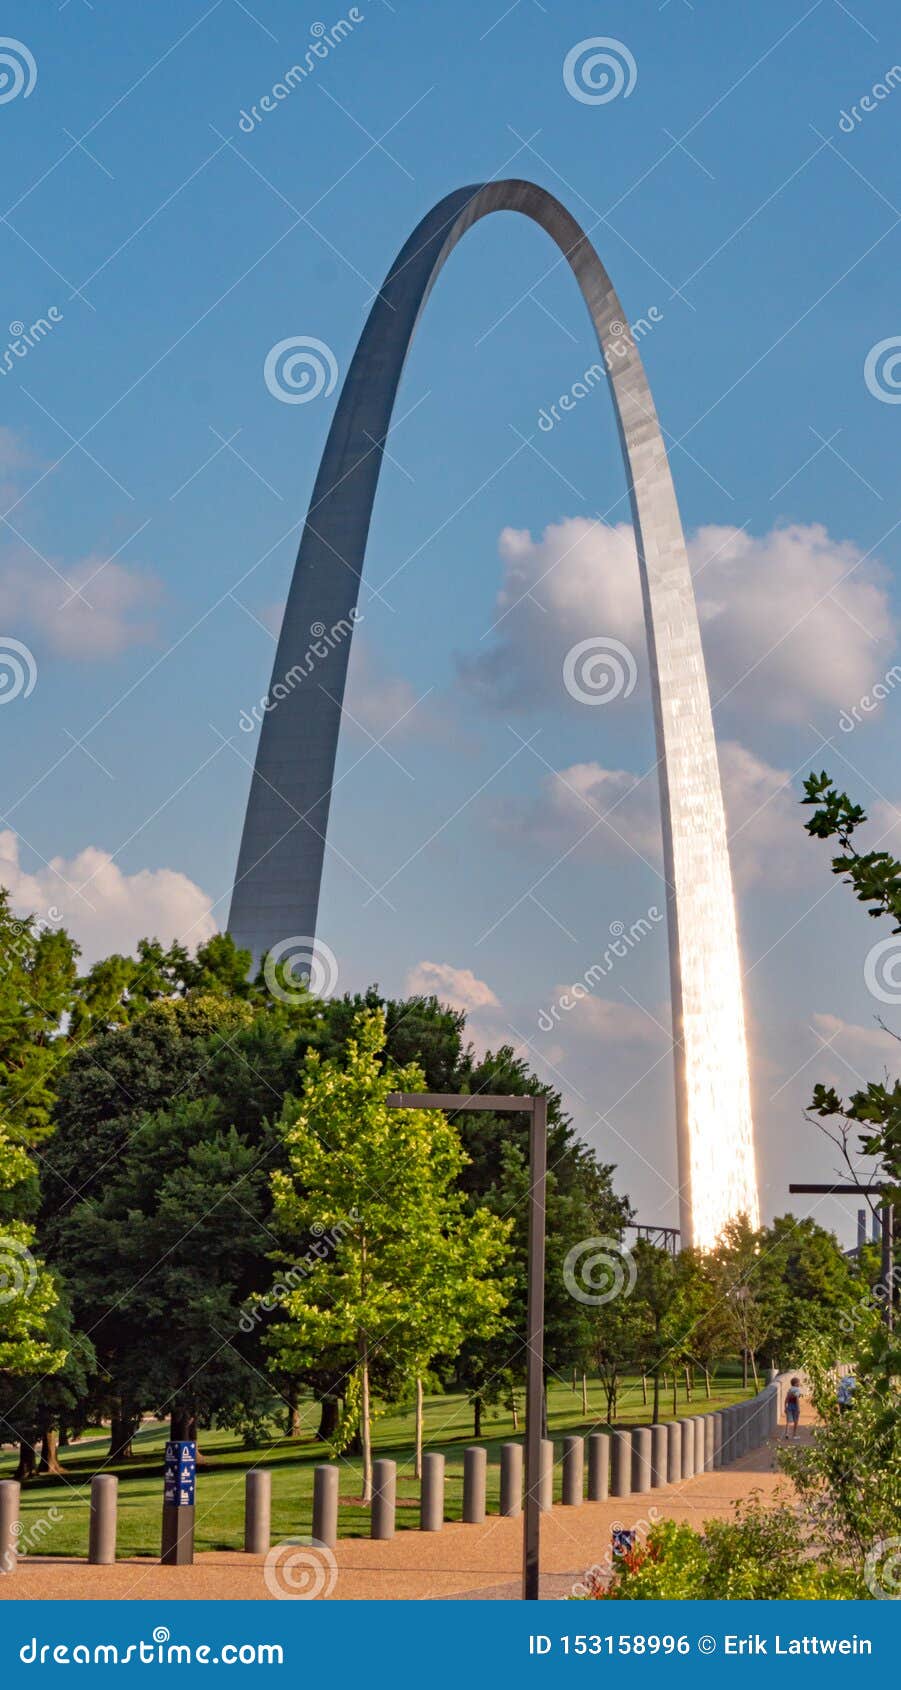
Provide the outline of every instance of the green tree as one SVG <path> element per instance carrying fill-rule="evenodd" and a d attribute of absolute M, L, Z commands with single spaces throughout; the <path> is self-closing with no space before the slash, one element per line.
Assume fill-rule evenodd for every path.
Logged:
<path fill-rule="evenodd" d="M 364 1500 L 371 1499 L 371 1388 L 373 1362 L 383 1351 L 396 1375 L 412 1383 L 441 1349 L 456 1346 L 465 1332 L 490 1333 L 505 1306 L 506 1290 L 500 1274 L 506 1258 L 508 1227 L 484 1209 L 467 1216 L 457 1182 L 465 1160 L 457 1131 L 440 1113 L 388 1109 L 387 1092 L 423 1090 L 423 1072 L 413 1065 L 392 1072 L 381 1065 L 386 1026 L 381 1011 L 367 1010 L 360 1015 L 343 1064 L 310 1053 L 305 1064 L 302 1097 L 281 1120 L 289 1167 L 273 1173 L 273 1224 L 288 1248 L 279 1259 L 293 1261 L 298 1241 L 314 1229 L 339 1241 L 333 1252 L 325 1249 L 312 1270 L 277 1298 L 285 1317 L 272 1327 L 266 1338 L 281 1371 L 303 1373 L 323 1345 L 343 1347 L 350 1378 L 344 1439 L 359 1425 L 362 1440 Z"/>

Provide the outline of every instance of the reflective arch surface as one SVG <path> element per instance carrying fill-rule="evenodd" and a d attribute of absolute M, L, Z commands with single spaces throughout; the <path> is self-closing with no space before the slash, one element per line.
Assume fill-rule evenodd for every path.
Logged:
<path fill-rule="evenodd" d="M 344 383 L 318 471 L 282 624 L 269 697 L 274 706 L 263 715 L 228 926 L 237 944 L 250 948 L 256 962 L 285 939 L 314 936 L 353 619 L 385 441 L 404 362 L 429 292 L 454 246 L 473 224 L 495 211 L 517 211 L 538 223 L 557 244 L 579 283 L 607 366 L 629 488 L 642 584 L 658 756 L 671 975 L 680 1214 L 683 1242 L 710 1246 L 727 1220 L 744 1211 L 755 1225 L 759 1217 L 737 927 L 720 782 L 706 674 L 685 542 L 663 440 L 642 362 L 607 272 L 580 226 L 557 199 L 529 181 L 511 180 L 460 189 L 434 206 L 405 243 L 373 304 Z M 297 681 L 298 669 L 320 624 L 328 651 L 308 680 Z"/>

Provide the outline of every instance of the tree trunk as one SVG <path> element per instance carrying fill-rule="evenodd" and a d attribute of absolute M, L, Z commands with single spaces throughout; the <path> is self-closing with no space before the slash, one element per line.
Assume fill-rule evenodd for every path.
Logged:
<path fill-rule="evenodd" d="M 26 1481 L 34 1476 L 37 1470 L 37 1449 L 35 1443 L 27 1439 L 21 1439 L 19 1446 L 19 1462 L 13 1477 L 20 1481 Z"/>
<path fill-rule="evenodd" d="M 62 1476 L 64 1471 L 59 1461 L 57 1432 L 55 1428 L 48 1428 L 42 1433 L 40 1455 L 38 1466 L 38 1473 Z"/>
<path fill-rule="evenodd" d="M 196 1462 L 199 1467 L 205 1463 L 205 1459 L 197 1442 L 198 1437 L 196 1413 L 189 1408 L 174 1409 L 170 1415 L 170 1425 L 169 1440 L 175 1442 L 192 1441 L 196 1446 Z"/>
<path fill-rule="evenodd" d="M 747 1348 L 742 1348 L 743 1379 L 743 1387 L 747 1389 L 748 1381 L 748 1353 Z"/>
<path fill-rule="evenodd" d="M 705 1365 L 704 1369 L 705 1387 L 706 1396 L 709 1400 L 712 1394 L 711 1389 L 711 1381 L 709 1369 Z"/>
<path fill-rule="evenodd" d="M 655 1368 L 653 1376 L 653 1406 L 652 1417 L 655 1424 L 659 1423 L 660 1397 L 660 1380 L 659 1369 Z"/>
<path fill-rule="evenodd" d="M 642 1373 L 641 1383 L 642 1385 L 643 1406 L 647 1406 L 648 1399 L 647 1386 L 647 1380 L 646 1375 Z"/>
<path fill-rule="evenodd" d="M 474 1432 L 473 1433 L 475 1439 L 480 1439 L 482 1434 L 482 1419 L 483 1401 L 481 1396 L 477 1394 L 473 1399 Z"/>
<path fill-rule="evenodd" d="M 328 1443 L 333 1440 L 337 1431 L 340 1417 L 340 1402 L 338 1397 L 334 1395 L 328 1395 L 321 1398 L 320 1403 L 320 1420 L 317 1432 L 317 1440 Z"/>
<path fill-rule="evenodd" d="M 686 1400 L 689 1404 L 692 1400 L 692 1392 L 689 1368 L 686 1366 L 684 1370 Z"/>
<path fill-rule="evenodd" d="M 110 1429 L 110 1441 L 107 1459 L 117 1461 L 129 1459 L 133 1454 L 133 1436 L 140 1422 L 133 1417 L 117 1414 L 112 1417 Z"/>
<path fill-rule="evenodd" d="M 287 1400 L 286 1435 L 290 1438 L 297 1438 L 301 1436 L 301 1413 L 299 1404 L 296 1398 L 290 1396 Z"/>
<path fill-rule="evenodd" d="M 58 1444 L 61 1449 L 69 1446 L 71 1441 L 70 1431 L 67 1425 L 61 1422 L 59 1429 Z"/>
<path fill-rule="evenodd" d="M 519 1428 L 518 1408 L 515 1390 L 511 1392 L 511 1399 L 512 1421 L 513 1431 L 517 1432 Z"/>
<path fill-rule="evenodd" d="M 755 1391 L 759 1391 L 759 1380 L 756 1363 L 756 1354 L 752 1349 L 750 1355 Z"/>
<path fill-rule="evenodd" d="M 422 1477 L 423 1421 L 423 1389 L 421 1377 L 417 1377 L 416 1382 L 415 1440 L 414 1465 L 414 1477 L 418 1479 Z"/>
<path fill-rule="evenodd" d="M 574 1364 L 572 1371 L 572 1380 L 571 1387 L 574 1395 L 577 1391 L 577 1370 Z"/>
<path fill-rule="evenodd" d="M 361 1436 L 363 1471 L 362 1498 L 364 1504 L 372 1504 L 372 1455 L 370 1405 L 370 1386 L 368 1356 L 368 1342 L 365 1334 L 361 1331 L 358 1339 L 361 1375 Z"/>
<path fill-rule="evenodd" d="M 674 1419 L 678 1417 L 677 1382 L 677 1375 L 674 1368 L 672 1379 L 673 1416 Z"/>
<path fill-rule="evenodd" d="M 583 1371 L 581 1380 L 582 1388 L 582 1413 L 587 1417 L 589 1410 L 588 1396 L 586 1375 Z"/>

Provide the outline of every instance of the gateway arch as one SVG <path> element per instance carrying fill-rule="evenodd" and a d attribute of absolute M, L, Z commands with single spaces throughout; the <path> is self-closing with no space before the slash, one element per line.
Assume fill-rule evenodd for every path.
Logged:
<path fill-rule="evenodd" d="M 737 926 L 722 797 L 705 667 L 685 542 L 664 444 L 641 359 L 604 266 L 581 228 L 555 197 L 528 181 L 506 180 L 458 190 L 439 202 L 408 238 L 375 299 L 345 380 L 319 468 L 282 623 L 271 683 L 278 707 L 264 712 L 230 911 L 229 932 L 258 961 L 285 939 L 314 936 L 350 641 L 350 636 L 325 639 L 328 650 L 309 683 L 275 689 L 310 650 L 312 627 L 330 630 L 353 621 L 382 455 L 403 366 L 422 310 L 448 255 L 470 227 L 494 211 L 519 211 L 540 225 L 555 241 L 579 282 L 608 371 L 630 493 L 645 614 L 657 747 L 668 914 L 682 1241 L 710 1247 L 727 1220 L 742 1212 L 759 1221 Z"/>

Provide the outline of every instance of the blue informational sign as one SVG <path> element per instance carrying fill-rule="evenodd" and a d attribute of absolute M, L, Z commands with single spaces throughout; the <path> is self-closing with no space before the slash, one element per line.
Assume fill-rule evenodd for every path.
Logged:
<path fill-rule="evenodd" d="M 164 1503 L 169 1506 L 193 1506 L 195 1502 L 196 1456 L 196 1441 L 171 1441 L 166 1444 L 165 1456 Z"/>
<path fill-rule="evenodd" d="M 635 1546 L 636 1532 L 630 1529 L 614 1528 L 612 1532 L 612 1554 L 614 1558 L 620 1558 L 631 1553 Z"/>

